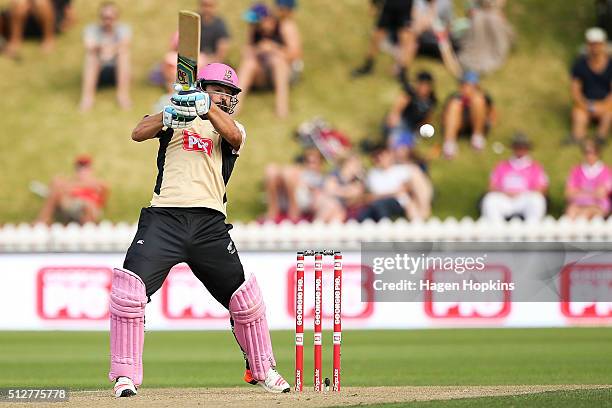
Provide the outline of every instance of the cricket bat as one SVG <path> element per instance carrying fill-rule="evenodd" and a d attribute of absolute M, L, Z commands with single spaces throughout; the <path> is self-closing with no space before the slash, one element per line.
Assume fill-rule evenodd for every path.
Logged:
<path fill-rule="evenodd" d="M 200 47 L 200 32 L 201 28 L 200 21 L 200 15 L 194 12 L 183 10 L 179 12 L 179 34 L 177 68 L 176 82 L 183 90 L 187 90 L 194 86 L 197 79 L 198 66 L 197 68 Z"/>

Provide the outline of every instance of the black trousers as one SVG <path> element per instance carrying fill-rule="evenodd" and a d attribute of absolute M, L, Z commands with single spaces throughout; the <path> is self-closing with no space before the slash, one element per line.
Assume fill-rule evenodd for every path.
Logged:
<path fill-rule="evenodd" d="M 171 268 L 181 262 L 187 263 L 196 276 L 200 280 L 215 299 L 227 309 L 231 296 L 245 280 L 244 272 L 235 246 L 228 232 L 232 225 L 225 224 L 225 216 L 218 211 L 206 208 L 184 208 L 150 207 L 141 209 L 137 232 L 127 252 L 123 267 L 137 274 L 143 281 L 149 298 L 161 287 Z"/>

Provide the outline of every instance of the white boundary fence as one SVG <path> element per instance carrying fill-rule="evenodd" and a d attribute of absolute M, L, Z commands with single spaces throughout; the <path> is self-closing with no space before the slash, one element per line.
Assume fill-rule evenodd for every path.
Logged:
<path fill-rule="evenodd" d="M 603 242 L 612 241 L 612 218 L 605 220 L 601 219 L 572 221 L 566 218 L 556 219 L 548 217 L 540 222 L 528 223 L 518 220 L 496 223 L 484 219 L 474 220 L 470 218 L 441 220 L 433 218 L 425 222 L 409 222 L 403 219 L 395 221 L 384 220 L 378 223 L 370 222 L 359 223 L 352 221 L 342 224 L 302 223 L 261 224 L 255 223 L 235 223 L 231 235 L 240 250 L 293 250 L 301 248 L 331 247 L 344 250 L 358 250 L 361 242 L 380 241 L 479 241 L 483 242 L 500 241 L 512 242 L 523 241 L 569 242 L 576 241 L 592 241 Z M 17 225 L 7 224 L 0 228 L 0 252 L 123 252 L 129 246 L 136 230 L 136 224 L 119 223 L 115 224 L 106 221 L 97 225 L 89 224 L 82 226 L 71 224 L 66 226 L 55 224 L 51 226 L 22 224 Z"/>

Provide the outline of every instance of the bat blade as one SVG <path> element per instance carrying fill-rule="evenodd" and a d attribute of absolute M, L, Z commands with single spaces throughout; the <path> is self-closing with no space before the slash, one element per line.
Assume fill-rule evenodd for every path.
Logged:
<path fill-rule="evenodd" d="M 190 11 L 179 11 L 179 42 L 178 47 L 177 70 L 176 83 L 181 85 L 182 89 L 186 90 L 192 87 L 195 83 L 197 79 L 197 65 L 200 48 L 200 15 Z"/>

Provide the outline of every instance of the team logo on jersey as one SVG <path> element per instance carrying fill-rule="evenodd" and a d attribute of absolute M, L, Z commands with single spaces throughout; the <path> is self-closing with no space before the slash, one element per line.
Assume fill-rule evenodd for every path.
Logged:
<path fill-rule="evenodd" d="M 214 145 L 212 139 L 208 138 L 203 138 L 198 134 L 194 132 L 186 130 L 183 130 L 183 149 L 190 151 L 199 151 L 204 152 L 208 155 L 211 156 Z"/>

